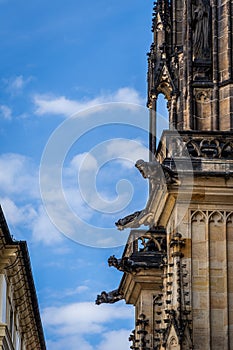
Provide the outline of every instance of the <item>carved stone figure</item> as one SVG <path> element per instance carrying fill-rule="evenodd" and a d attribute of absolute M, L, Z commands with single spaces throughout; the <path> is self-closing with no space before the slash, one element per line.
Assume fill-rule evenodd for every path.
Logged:
<path fill-rule="evenodd" d="M 114 256 L 116 255 L 113 255 L 109 257 L 108 262 L 109 267 L 114 267 L 118 269 L 119 269 L 119 268 L 121 265 L 121 259 L 118 259 Z"/>
<path fill-rule="evenodd" d="M 112 291 L 107 293 L 108 292 L 102 291 L 100 295 L 97 295 L 96 304 L 99 305 L 103 303 L 109 303 L 111 304 L 123 299 L 123 296 L 119 293 L 118 289 Z"/>
<path fill-rule="evenodd" d="M 155 186 L 160 184 L 166 182 L 166 184 L 170 184 L 174 183 L 178 184 L 180 183 L 178 179 L 174 176 L 174 173 L 169 167 L 159 163 L 157 161 L 147 162 L 143 161 L 141 159 L 137 161 L 135 165 L 137 169 L 138 169 L 144 178 L 148 178 L 151 182 L 152 186 L 152 191 Z"/>
<path fill-rule="evenodd" d="M 136 162 L 135 166 L 140 172 L 144 178 L 150 178 L 148 179 L 155 178 L 159 178 L 161 174 L 161 165 L 157 162 L 145 162 L 144 160 L 140 159 Z"/>
<path fill-rule="evenodd" d="M 123 259 L 118 259 L 113 255 L 108 259 L 108 263 L 110 267 L 114 267 L 118 270 L 120 271 L 132 273 L 132 272 L 142 268 L 146 268 L 148 267 L 148 263 L 144 261 L 135 261 L 132 259 L 128 257 L 124 257 Z M 157 264 L 158 266 L 158 262 L 154 261 L 156 262 L 152 262 L 152 264 Z"/>
<path fill-rule="evenodd" d="M 209 0 L 193 0 L 193 50 L 194 58 L 205 58 L 209 56 L 210 49 L 209 46 L 210 45 L 209 41 L 210 7 L 210 5 Z"/>
<path fill-rule="evenodd" d="M 115 224 L 119 229 L 122 227 L 123 227 L 131 222 L 135 219 L 140 215 L 142 211 L 136 211 L 136 212 L 118 220 Z"/>

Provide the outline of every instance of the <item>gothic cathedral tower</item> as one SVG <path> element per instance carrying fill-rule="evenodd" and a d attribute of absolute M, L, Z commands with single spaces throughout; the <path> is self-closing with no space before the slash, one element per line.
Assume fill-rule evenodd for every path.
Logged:
<path fill-rule="evenodd" d="M 130 337 L 132 350 L 186 350 L 190 349 L 213 350 L 233 350 L 233 4 L 232 0 L 157 0 L 154 7 L 153 26 L 154 39 L 148 57 L 148 107 L 150 111 L 150 162 L 140 160 L 135 164 L 143 176 L 149 180 L 150 188 L 149 198 L 145 209 L 119 220 L 116 224 L 119 229 L 132 228 L 122 258 L 118 260 L 115 256 L 109 257 L 109 265 L 115 267 L 124 273 L 118 288 L 110 293 L 103 292 L 97 299 L 97 303 L 106 302 L 112 303 L 122 299 L 135 306 L 135 329 Z M 163 94 L 167 101 L 170 128 L 164 131 L 158 146 L 156 140 L 156 129 L 159 123 L 157 108 L 157 99 L 159 94 Z"/>

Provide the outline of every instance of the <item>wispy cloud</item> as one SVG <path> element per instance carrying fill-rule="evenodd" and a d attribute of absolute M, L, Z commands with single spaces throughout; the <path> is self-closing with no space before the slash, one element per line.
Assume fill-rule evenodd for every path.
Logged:
<path fill-rule="evenodd" d="M 41 203 L 40 198 L 38 178 L 38 169 L 31 159 L 22 155 L 9 153 L 0 155 L 0 168 L 5 170 L 0 172 L 0 195 L 1 203 L 9 225 L 14 227 L 19 226 L 27 227 L 31 233 L 32 240 L 37 243 L 41 243 L 42 242 L 47 245 L 57 244 L 62 242 L 63 237 L 49 219 Z"/>
<path fill-rule="evenodd" d="M 56 245 L 62 242 L 63 242 L 64 238 L 62 235 L 56 228 L 50 220 L 44 209 L 44 208 L 41 204 L 37 210 L 36 215 L 34 218 L 31 222 L 31 224 L 32 238 L 35 243 L 42 243 L 46 245 Z"/>
<path fill-rule="evenodd" d="M 147 147 L 143 145 L 143 144 L 140 140 L 122 139 L 114 139 L 116 140 L 111 140 L 108 144 L 106 148 L 107 156 L 110 159 L 117 159 L 120 164 L 125 167 L 130 168 L 134 167 L 136 162 L 138 159 L 142 159 L 146 160 L 148 157 L 148 151 Z"/>
<path fill-rule="evenodd" d="M 99 345 L 97 346 L 96 350 L 110 350 L 108 349 L 115 350 L 120 350 L 118 349 L 124 350 L 128 350 L 129 348 L 129 344 L 130 344 L 128 340 L 129 336 L 129 331 L 124 329 L 119 329 L 121 330 L 114 331 L 110 331 L 103 334 L 103 339 Z"/>
<path fill-rule="evenodd" d="M 9 223 L 14 226 L 19 225 L 23 225 L 27 224 L 27 225 L 36 218 L 37 214 L 35 208 L 30 204 L 22 205 L 21 207 L 17 206 L 15 202 L 11 199 L 6 197 L 1 198 L 0 196 L 0 202 L 4 210 L 4 212 L 6 216 Z"/>
<path fill-rule="evenodd" d="M 79 335 L 74 335 L 76 336 L 72 336 L 61 338 L 54 340 L 49 340 L 47 341 L 47 345 L 49 350 L 63 350 L 67 348 L 67 344 L 69 344 L 69 350 L 77 350 L 77 345 L 79 350 L 95 350 L 92 345 L 91 345 L 84 339 Z M 124 350 L 129 350 L 127 349 L 121 349 Z"/>
<path fill-rule="evenodd" d="M 22 75 L 19 75 L 19 76 L 3 79 L 4 84 L 5 82 L 7 92 L 14 95 L 15 94 L 17 94 L 22 91 L 25 87 L 27 85 L 33 80 L 33 76 L 32 78 L 31 76 L 26 78 Z"/>
<path fill-rule="evenodd" d="M 112 186 L 110 186 L 111 191 L 108 194 L 108 188 L 106 188 L 106 179 L 112 171 L 116 172 L 116 163 L 118 164 L 118 172 L 119 176 L 124 175 L 126 170 L 134 168 L 135 164 L 138 159 L 147 159 L 148 155 L 148 150 L 140 140 L 122 139 L 112 139 L 105 143 L 101 144 L 97 154 L 87 153 L 87 152 L 74 156 L 69 165 L 65 170 L 66 178 L 66 183 L 68 183 L 69 178 L 76 178 L 78 173 L 78 189 L 81 193 L 82 197 L 90 207 L 99 209 L 97 210 L 108 212 L 108 210 L 115 211 L 119 210 L 119 208 L 123 208 L 125 203 L 129 200 L 128 192 L 122 192 L 116 201 L 113 200 L 112 195 Z M 103 180 L 102 181 L 102 188 L 106 189 L 100 193 L 97 191 L 96 182 L 100 169 Z M 66 190 L 68 201 L 72 199 L 77 188 L 67 189 Z M 104 173 L 104 165 L 108 165 L 106 169 L 107 174 Z M 120 165 L 122 169 L 119 168 Z"/>
<path fill-rule="evenodd" d="M 119 89 L 115 92 L 111 93 L 103 93 L 96 97 L 92 99 L 72 100 L 64 96 L 55 96 L 51 94 L 39 94 L 35 95 L 33 99 L 35 107 L 35 114 L 39 116 L 48 115 L 60 115 L 68 117 L 78 112 L 94 106 L 106 103 L 113 102 L 119 102 L 137 104 L 142 105 L 145 103 L 144 99 L 140 96 L 139 92 L 132 88 L 125 87 Z"/>
<path fill-rule="evenodd" d="M 93 296 L 93 291 L 91 288 L 86 285 L 80 285 L 74 288 L 71 288 L 63 290 L 46 289 L 45 288 L 43 292 L 47 294 L 51 297 L 57 300 L 66 300 L 67 302 L 67 298 L 71 298 L 74 297 L 74 299 L 80 298 L 80 294 L 81 295 L 85 298 L 83 299 L 86 300 L 90 294 L 93 298 L 97 295 Z M 52 263 L 46 266 L 55 267 L 58 269 L 65 269 L 63 268 L 65 265 L 67 270 L 67 258 L 63 263 L 63 267 L 61 267 L 58 262 L 58 264 L 57 265 L 55 260 L 55 262 L 50 262 Z"/>
<path fill-rule="evenodd" d="M 22 197 L 26 194 L 31 198 L 39 197 L 38 174 L 37 170 L 35 165 L 31 159 L 25 156 L 17 154 L 11 153 L 7 153 L 0 156 L 0 168 L 5 170 L 0 172 L 0 194 L 3 195 L 3 194 L 8 196 L 13 194 L 14 196 L 18 195 Z"/>
<path fill-rule="evenodd" d="M 9 106 L 4 105 L 0 105 L 0 115 L 3 119 L 7 120 L 11 120 L 12 118 L 12 112 L 11 108 L 7 107 Z"/>

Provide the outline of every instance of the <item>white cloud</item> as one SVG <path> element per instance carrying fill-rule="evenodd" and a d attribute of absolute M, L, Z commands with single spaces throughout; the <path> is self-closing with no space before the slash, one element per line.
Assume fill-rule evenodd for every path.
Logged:
<path fill-rule="evenodd" d="M 84 152 L 84 153 L 77 154 L 77 155 L 73 157 L 70 164 L 73 170 L 74 170 L 78 171 L 81 165 L 83 165 L 82 168 L 83 171 L 91 171 L 96 170 L 97 167 L 98 169 L 98 164 L 96 158 L 89 153 L 88 152 Z"/>
<path fill-rule="evenodd" d="M 51 222 L 48 217 L 42 205 L 37 208 L 37 202 L 33 201 L 30 204 L 22 205 L 16 203 L 11 199 L 7 197 L 0 197 L 0 202 L 9 225 L 15 227 L 25 227 L 30 230 L 32 241 L 36 243 L 41 243 L 52 246 L 57 245 L 63 242 L 63 237 L 62 235 Z M 64 253 L 64 249 L 62 249 L 61 253 Z"/>
<path fill-rule="evenodd" d="M 66 171 L 66 173 L 69 169 L 70 174 L 80 171 L 89 172 L 98 172 L 99 168 L 110 161 L 115 160 L 119 163 L 125 167 L 130 168 L 134 167 L 137 160 L 142 159 L 147 160 L 148 156 L 148 148 L 143 144 L 141 140 L 131 139 L 125 139 L 117 138 L 115 139 L 111 139 L 99 144 L 94 150 L 95 153 L 87 152 L 82 153 L 74 156 L 70 163 L 70 167 Z"/>
<path fill-rule="evenodd" d="M 106 103 L 113 102 L 120 102 L 136 104 L 141 105 L 145 103 L 144 99 L 139 95 L 139 92 L 132 88 L 126 87 L 117 90 L 116 92 L 103 94 L 92 99 L 84 99 L 80 101 L 73 100 L 69 99 L 64 96 L 57 97 L 53 95 L 49 94 L 38 94 L 34 96 L 35 112 L 38 116 L 47 115 L 62 115 L 66 117 L 73 115 L 73 114 L 91 107 Z"/>
<path fill-rule="evenodd" d="M 13 94 L 21 92 L 26 85 L 31 82 L 33 78 L 32 77 L 24 78 L 23 74 L 15 77 L 7 79 L 4 79 L 4 81 L 7 87 L 7 91 Z"/>
<path fill-rule="evenodd" d="M 4 197 L 5 198 L 0 198 L 0 202 L 7 220 L 10 224 L 14 226 L 17 225 L 22 225 L 20 224 L 26 225 L 30 224 L 31 221 L 35 219 L 36 215 L 36 212 L 32 205 L 30 204 L 25 205 L 21 207 L 18 207 L 10 198 Z"/>
<path fill-rule="evenodd" d="M 55 334 L 59 336 L 75 335 L 79 334 L 83 335 L 92 333 L 93 334 L 99 334 L 103 332 L 106 326 L 116 320 L 127 320 L 133 318 L 133 310 L 125 305 L 104 305 L 98 306 L 90 302 L 81 302 L 55 307 L 48 307 L 43 310 L 42 315 L 44 325 L 50 329 Z"/>
<path fill-rule="evenodd" d="M 126 169 L 134 168 L 135 164 L 138 159 L 148 159 L 148 149 L 138 140 L 114 139 L 101 144 L 99 148 L 95 154 L 87 153 L 77 154 L 66 168 L 64 172 L 66 176 L 66 181 L 63 183 L 68 183 L 69 179 L 76 179 L 77 183 L 77 188 L 64 186 L 64 190 L 67 201 L 76 213 L 84 219 L 90 218 L 91 213 L 84 204 L 86 203 L 88 207 L 103 213 L 115 212 L 125 207 L 131 199 L 132 191 L 128 182 L 119 184 L 117 196 L 114 192 L 113 194 L 112 186 L 108 187 L 106 186 L 104 177 L 99 185 L 99 189 L 102 184 L 102 190 L 97 189 L 96 183 L 99 171 L 104 164 L 108 164 L 107 173 L 109 178 L 111 171 L 117 171 L 114 162 L 115 161 Z M 113 167 L 111 167 L 111 161 L 113 161 Z M 124 171 L 120 174 L 124 176 Z M 105 174 L 102 171 L 101 175 Z M 120 173 L 118 169 L 119 177 Z"/>
<path fill-rule="evenodd" d="M 129 330 L 121 329 L 117 331 L 109 331 L 102 334 L 101 340 L 100 344 L 92 345 L 85 340 L 82 336 L 78 335 L 60 338 L 55 341 L 49 340 L 48 339 L 47 343 L 49 350 L 63 350 L 67 348 L 67 344 L 69 344 L 69 350 L 125 350 L 129 350 L 130 344 L 128 340 L 130 332 Z M 95 341 L 97 344 L 97 339 Z"/>
<path fill-rule="evenodd" d="M 25 82 L 22 75 L 17 77 L 12 81 L 11 86 L 14 89 L 22 89 L 25 83 Z"/>
<path fill-rule="evenodd" d="M 148 151 L 147 147 L 144 146 L 140 140 L 120 139 L 116 139 L 109 142 L 106 148 L 107 156 L 110 159 L 118 159 L 118 162 L 122 164 L 124 166 L 128 168 L 130 168 L 134 167 L 136 162 L 138 159 L 142 159 L 146 160 L 148 157 Z"/>
<path fill-rule="evenodd" d="M 67 349 L 67 344 L 69 349 L 70 350 L 94 350 L 94 348 L 84 339 L 79 335 L 75 335 L 77 336 L 71 336 L 57 339 L 52 341 L 53 340 L 48 340 L 47 342 L 47 346 L 49 350 L 62 350 Z"/>
<path fill-rule="evenodd" d="M 55 97 L 50 95 L 38 95 L 34 96 L 34 103 L 36 107 L 35 114 L 40 115 L 50 114 L 57 115 L 62 115 L 69 116 L 81 109 L 82 109 L 81 104 L 75 101 L 67 99 L 67 98 L 63 96 L 59 97 Z"/>
<path fill-rule="evenodd" d="M 0 114 L 3 119 L 7 120 L 11 120 L 12 118 L 12 111 L 8 106 L 4 105 L 0 105 Z"/>
<path fill-rule="evenodd" d="M 113 331 L 108 329 L 111 324 L 115 321 L 118 321 L 118 327 L 124 321 L 133 320 L 133 308 L 123 304 L 121 302 L 116 305 L 109 305 L 105 304 L 98 306 L 90 302 L 82 302 L 55 307 L 47 307 L 42 313 L 43 323 L 47 328 L 52 336 L 51 339 L 57 339 L 48 341 L 48 346 L 50 350 L 58 350 L 66 348 L 69 343 L 69 350 L 120 350 L 129 350 L 129 343 L 128 339 L 130 334 L 130 330 L 120 328 Z M 90 334 L 95 336 L 95 345 L 92 344 L 88 337 Z"/>
<path fill-rule="evenodd" d="M 98 345 L 96 350 L 110 350 L 108 349 L 115 350 L 129 350 L 130 344 L 128 339 L 130 334 L 130 332 L 129 330 L 121 329 L 120 330 L 114 331 L 110 331 L 104 334 L 103 337 L 104 338 L 99 345 Z"/>
<path fill-rule="evenodd" d="M 116 172 L 116 164 L 112 167 L 108 160 L 115 159 L 125 167 L 133 167 L 137 158 L 144 158 L 145 148 L 141 143 L 133 140 L 111 140 L 96 154 L 83 153 L 76 155 L 64 169 L 61 197 L 53 188 L 54 177 L 46 176 L 48 195 L 46 199 L 47 208 L 52 207 L 51 222 L 40 199 L 38 179 L 38 170 L 30 158 L 17 154 L 4 154 L 0 156 L 0 168 L 5 170 L 0 173 L 0 195 L 5 212 L 10 225 L 26 227 L 31 233 L 32 242 L 59 247 L 64 241 L 64 237 L 60 230 L 66 235 L 77 241 L 92 245 L 94 240 L 101 245 L 111 245 L 112 236 L 106 235 L 105 229 L 109 224 L 94 221 L 98 213 L 111 214 L 123 209 L 131 201 L 133 190 L 130 183 L 114 177 L 114 181 L 106 183 L 104 178 L 112 172 Z M 98 172 L 106 161 L 108 165 L 102 172 L 103 179 L 97 183 Z M 125 168 L 116 174 L 124 177 Z M 115 187 L 115 179 L 117 184 L 116 193 L 112 187 L 113 183 Z M 95 227 L 102 229 L 101 233 L 96 233 Z M 85 230 L 85 237 L 81 234 Z M 96 235 L 96 240 L 93 235 L 94 231 Z"/>
<path fill-rule="evenodd" d="M 81 285 L 77 287 L 76 288 L 67 290 L 65 291 L 63 296 L 65 297 L 70 296 L 76 295 L 78 294 L 82 294 L 88 291 L 89 289 L 89 287 L 85 285 Z"/>
<path fill-rule="evenodd" d="M 56 228 L 52 223 L 46 213 L 43 206 L 40 206 L 38 210 L 37 214 L 33 221 L 31 223 L 32 237 L 33 241 L 38 243 L 41 242 L 45 244 L 46 245 L 52 245 L 60 243 L 63 241 L 63 236 Z"/>
<path fill-rule="evenodd" d="M 0 167 L 2 170 L 0 173 L 0 200 L 9 225 L 16 226 L 23 226 L 28 228 L 31 232 L 33 241 L 38 243 L 42 242 L 47 245 L 52 245 L 63 242 L 63 236 L 50 221 L 40 201 L 39 185 L 38 180 L 38 171 L 30 158 L 17 154 L 4 154 L 0 156 Z"/>
<path fill-rule="evenodd" d="M 17 154 L 4 154 L 0 156 L 0 169 L 3 169 L 0 173 L 0 193 L 1 195 L 5 194 L 14 196 L 19 195 L 22 197 L 26 194 L 31 198 L 35 198 L 39 196 L 38 179 L 37 171 L 33 163 L 30 158 Z"/>
<path fill-rule="evenodd" d="M 126 87 L 122 88 L 120 88 L 120 89 L 116 91 L 116 93 L 112 95 L 113 102 L 121 102 L 137 104 L 143 104 L 144 106 L 144 100 L 141 96 L 140 98 L 139 92 L 132 88 Z M 112 102 L 111 100 L 110 102 Z"/>

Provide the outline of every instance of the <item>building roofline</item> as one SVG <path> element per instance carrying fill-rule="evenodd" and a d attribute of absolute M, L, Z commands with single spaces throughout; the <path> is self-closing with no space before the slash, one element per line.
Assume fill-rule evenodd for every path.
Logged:
<path fill-rule="evenodd" d="M 11 234 L 6 221 L 6 220 L 2 209 L 0 205 L 0 228 L 4 236 L 5 243 L 8 245 L 18 246 L 20 250 L 22 257 L 25 269 L 27 282 L 29 287 L 30 292 L 31 302 L 33 312 L 37 329 L 39 341 L 40 342 L 41 350 L 46 350 L 46 346 L 43 329 L 39 309 L 39 305 L 35 286 L 32 271 L 29 252 L 26 241 L 20 241 L 14 240 Z"/>

